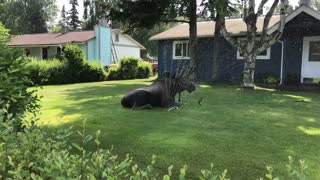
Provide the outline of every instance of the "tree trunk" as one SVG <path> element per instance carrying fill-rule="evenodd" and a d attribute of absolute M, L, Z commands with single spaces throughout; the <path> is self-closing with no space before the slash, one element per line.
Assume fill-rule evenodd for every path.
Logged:
<path fill-rule="evenodd" d="M 243 73 L 243 78 L 242 87 L 244 88 L 253 89 L 255 85 L 254 84 L 255 64 L 256 66 L 256 55 L 255 57 L 254 53 L 251 53 L 246 56 L 245 57 Z"/>
<path fill-rule="evenodd" d="M 212 80 L 214 81 L 218 79 L 219 71 L 219 61 L 218 57 L 220 48 L 219 46 L 221 41 L 221 36 L 220 38 L 221 33 L 220 33 L 222 25 L 221 16 L 220 18 L 219 12 L 216 17 L 215 27 L 214 40 L 213 58 L 212 69 Z"/>
<path fill-rule="evenodd" d="M 195 79 L 198 77 L 199 62 L 198 61 L 198 48 L 197 50 L 198 45 L 197 28 L 197 0 L 191 0 L 190 3 L 190 9 L 189 20 L 190 18 L 189 26 L 190 44 L 190 53 L 191 65 L 190 63 L 191 69 L 190 67 L 191 71 L 190 78 Z"/>

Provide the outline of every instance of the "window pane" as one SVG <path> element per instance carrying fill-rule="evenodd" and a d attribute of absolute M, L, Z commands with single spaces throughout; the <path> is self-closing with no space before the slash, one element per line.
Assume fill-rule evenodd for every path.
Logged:
<path fill-rule="evenodd" d="M 174 45 L 176 46 L 175 49 L 175 56 L 180 57 L 182 56 L 182 44 L 181 43 Z"/>
<path fill-rule="evenodd" d="M 264 51 L 257 55 L 260 56 L 267 56 L 267 50 Z"/>
<path fill-rule="evenodd" d="M 320 61 L 320 41 L 315 42 L 314 40 L 314 42 L 310 42 L 310 48 L 309 57 L 309 61 Z"/>
<path fill-rule="evenodd" d="M 186 57 L 187 55 L 187 43 L 183 43 L 183 56 Z"/>

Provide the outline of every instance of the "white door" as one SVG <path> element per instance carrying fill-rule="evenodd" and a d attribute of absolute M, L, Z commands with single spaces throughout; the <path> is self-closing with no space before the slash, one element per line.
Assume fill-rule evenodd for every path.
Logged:
<path fill-rule="evenodd" d="M 315 79 L 319 79 L 320 77 L 320 36 L 315 36 L 317 37 L 305 37 L 304 39 L 303 48 L 302 63 L 301 78 L 301 82 L 310 82 L 310 80 Z"/>

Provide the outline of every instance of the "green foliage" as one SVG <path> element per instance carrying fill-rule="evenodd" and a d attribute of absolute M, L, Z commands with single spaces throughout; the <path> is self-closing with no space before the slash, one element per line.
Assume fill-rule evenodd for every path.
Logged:
<path fill-rule="evenodd" d="M 136 77 L 138 65 L 139 59 L 138 59 L 134 57 L 124 57 L 124 58 L 120 60 L 120 65 L 119 69 L 121 76 L 121 78 L 125 80 L 128 79 L 135 79 Z"/>
<path fill-rule="evenodd" d="M 106 80 L 107 76 L 107 74 L 103 68 L 99 64 L 92 62 L 85 62 L 83 69 L 81 70 L 80 77 L 81 82 L 91 82 L 102 81 Z"/>
<path fill-rule="evenodd" d="M 81 75 L 81 70 L 84 69 L 85 63 L 85 57 L 83 52 L 82 49 L 75 45 L 68 44 L 65 48 L 64 51 L 64 58 L 67 62 L 68 66 L 68 69 L 65 75 L 69 82 L 74 83 L 82 82 L 80 81 Z"/>
<path fill-rule="evenodd" d="M 40 60 L 33 58 L 28 58 L 26 59 L 30 59 L 30 61 L 27 65 L 28 69 L 30 73 L 29 75 L 30 79 L 32 79 L 33 83 L 39 85 L 46 85 L 51 84 L 49 85 L 58 84 L 63 84 L 68 82 L 68 81 L 65 77 L 65 73 L 67 70 L 67 65 L 65 62 L 55 59 L 51 59 L 44 61 L 45 60 Z"/>
<path fill-rule="evenodd" d="M 120 60 L 120 65 L 118 66 L 110 67 L 108 70 L 108 80 L 123 80 L 130 79 L 143 78 L 147 78 L 151 76 L 152 74 L 152 67 L 150 63 L 149 62 L 139 61 L 140 60 L 134 57 L 126 57 Z"/>
<path fill-rule="evenodd" d="M 30 73 L 29 76 L 35 84 L 40 85 L 45 85 L 62 84 L 82 82 L 90 82 L 103 81 L 107 79 L 107 74 L 101 66 L 95 63 L 85 61 L 82 57 L 82 52 L 78 51 L 80 48 L 73 46 L 72 47 L 68 46 L 67 50 L 64 54 L 63 59 L 70 58 L 67 60 L 50 59 L 48 60 L 40 60 L 33 58 L 27 58 L 31 60 L 27 65 L 28 69 Z"/>
<path fill-rule="evenodd" d="M 0 21 L 0 44 L 3 44 L 9 41 L 10 39 L 10 37 L 9 30 L 4 27 L 4 26 Z"/>
<path fill-rule="evenodd" d="M 67 23 L 70 29 L 74 31 L 79 30 L 81 26 L 81 22 L 79 18 L 79 14 L 77 9 L 78 5 L 79 7 L 78 0 L 69 0 L 69 4 L 71 5 L 71 9 L 68 13 L 67 19 L 68 21 Z"/>
<path fill-rule="evenodd" d="M 47 23 L 49 24 L 54 21 L 56 15 L 58 10 L 55 0 L 16 0 L 14 1 L 5 1 L 2 5 L 1 11 L 0 20 L 6 27 L 10 29 L 12 34 L 19 34 L 38 33 L 42 33 L 47 32 Z M 1 2 L 0 5 L 1 7 Z"/>
<path fill-rule="evenodd" d="M 256 74 L 256 78 L 255 76 L 256 82 L 260 83 L 275 84 L 280 82 L 279 78 L 269 73 L 264 73 L 260 74 Z"/>
<path fill-rule="evenodd" d="M 119 67 L 117 66 L 115 67 L 110 67 L 108 70 L 108 74 L 107 79 L 110 80 L 121 80 L 121 75 L 119 69 Z"/>
<path fill-rule="evenodd" d="M 152 66 L 149 62 L 141 61 L 139 62 L 138 63 L 137 71 L 136 74 L 137 72 L 136 78 L 147 78 L 151 76 L 153 71 L 152 70 Z"/>
<path fill-rule="evenodd" d="M 25 118 L 26 113 L 31 113 L 35 114 L 39 108 L 39 106 L 37 103 L 39 99 L 37 95 L 35 95 L 36 90 L 27 90 L 28 85 L 33 84 L 29 77 L 28 70 L 26 64 L 28 63 L 28 59 L 24 58 L 22 50 L 9 48 L 0 44 L 0 105 L 0 109 L 5 109 L 3 118 L 0 120 L 0 124 L 3 122 L 10 120 L 11 115 L 15 120 L 14 124 L 17 129 L 20 129 L 22 122 Z"/>

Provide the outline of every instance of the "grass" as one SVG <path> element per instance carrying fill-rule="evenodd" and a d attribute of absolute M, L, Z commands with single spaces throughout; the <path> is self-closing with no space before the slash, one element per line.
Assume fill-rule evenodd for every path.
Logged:
<path fill-rule="evenodd" d="M 160 172 L 166 172 L 167 167 L 172 164 L 177 172 L 182 165 L 188 164 L 188 177 L 193 179 L 199 175 L 202 168 L 209 168 L 211 162 L 215 163 L 215 170 L 220 171 L 227 169 L 230 179 L 254 179 L 265 176 L 265 165 L 273 165 L 275 174 L 287 180 L 286 165 L 288 161 L 287 156 L 291 156 L 296 160 L 305 159 L 308 165 L 308 175 L 315 179 L 320 179 L 320 98 L 319 94 L 305 93 L 281 92 L 261 88 L 254 91 L 241 90 L 237 86 L 223 85 L 201 85 L 196 92 L 191 94 L 185 93 L 182 97 L 184 107 L 177 111 L 168 111 L 164 109 L 160 109 L 137 111 L 132 111 L 122 108 L 120 104 L 121 97 L 129 90 L 150 84 L 151 80 L 133 80 L 54 86 L 47 86 L 39 93 L 44 96 L 42 100 L 42 107 L 41 124 L 48 127 L 48 131 L 53 131 L 58 128 L 64 128 L 72 125 L 76 129 L 81 129 L 83 120 L 87 118 L 87 132 L 92 135 L 98 130 L 102 131 L 102 140 L 104 148 L 109 148 L 113 145 L 116 152 L 122 157 L 127 153 L 134 157 L 136 163 L 144 165 L 150 161 L 152 154 L 158 155 L 157 167 Z M 203 106 L 198 106 L 197 101 L 200 97 L 204 97 Z M 75 135 L 71 138 L 71 142 L 79 142 L 79 137 Z M 91 145 L 89 148 L 94 149 Z"/>

